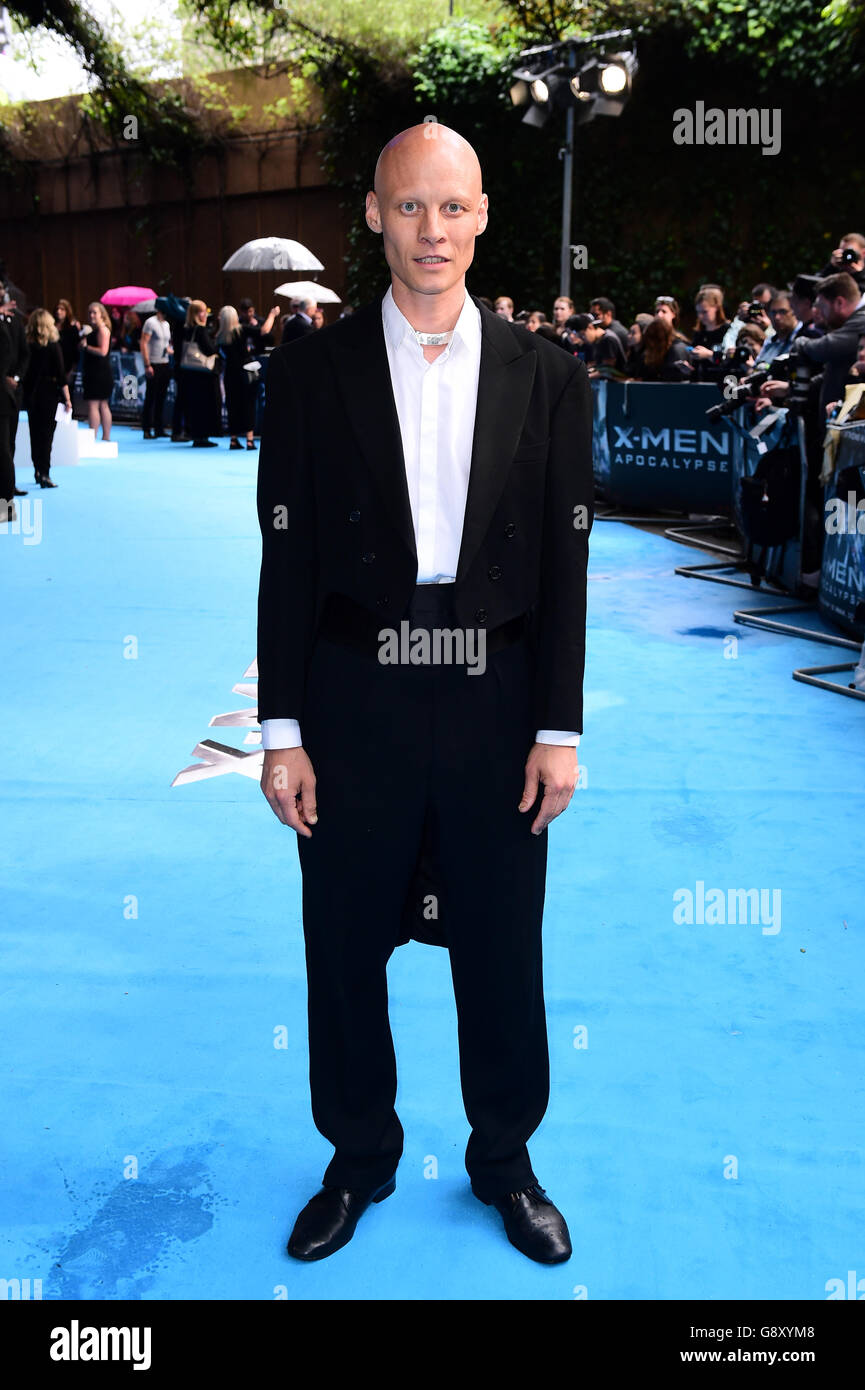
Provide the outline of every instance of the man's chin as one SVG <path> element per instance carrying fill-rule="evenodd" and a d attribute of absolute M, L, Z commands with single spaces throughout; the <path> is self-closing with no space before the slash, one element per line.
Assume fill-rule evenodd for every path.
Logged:
<path fill-rule="evenodd" d="M 456 286 L 464 283 L 465 271 L 458 268 L 451 262 L 442 267 L 440 271 L 425 271 L 414 266 L 402 267 L 398 270 L 391 267 L 393 274 L 401 281 L 405 288 L 414 293 L 433 296 L 445 293 Z"/>

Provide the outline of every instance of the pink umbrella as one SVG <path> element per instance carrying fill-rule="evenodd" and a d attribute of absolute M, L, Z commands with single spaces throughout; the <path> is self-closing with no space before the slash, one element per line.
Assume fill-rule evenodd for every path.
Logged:
<path fill-rule="evenodd" d="M 109 306 L 128 307 L 142 300 L 156 298 L 156 291 L 147 287 L 127 285 L 110 289 L 103 294 L 101 298 L 102 303 Z"/>

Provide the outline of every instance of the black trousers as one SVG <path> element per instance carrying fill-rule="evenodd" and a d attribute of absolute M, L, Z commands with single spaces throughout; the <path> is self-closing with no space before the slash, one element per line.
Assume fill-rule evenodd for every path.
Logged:
<path fill-rule="evenodd" d="M 0 414 L 0 522 L 6 522 L 10 505 L 14 502 L 15 474 L 11 445 L 12 414 Z"/>
<path fill-rule="evenodd" d="M 142 419 L 143 429 L 154 429 L 160 433 L 164 432 L 164 404 L 171 378 L 171 363 L 153 364 L 153 375 L 147 377 Z"/>
<path fill-rule="evenodd" d="M 404 1131 L 394 1109 L 398 1074 L 388 1015 L 386 967 L 399 935 L 402 912 L 426 832 L 431 836 L 440 884 L 439 915 L 447 940 L 457 1012 L 462 1096 L 471 1131 L 464 1159 L 474 1193 L 484 1201 L 535 1182 L 526 1142 L 542 1120 L 549 1097 L 549 1065 L 543 992 L 541 936 L 548 832 L 534 837 L 529 830 L 537 810 L 519 813 L 526 757 L 534 741 L 532 713 L 533 658 L 526 637 L 488 656 L 483 674 L 469 674 L 466 665 L 382 665 L 376 656 L 318 637 L 312 657 L 302 736 L 316 775 L 319 819 L 310 838 L 297 837 L 303 883 L 312 1113 L 316 1126 L 336 1149 L 324 1176 L 324 1184 L 358 1188 L 380 1185 L 394 1173 L 403 1150 Z M 408 616 L 413 628 L 450 627 L 451 585 L 418 586 Z"/>
<path fill-rule="evenodd" d="M 52 446 L 56 427 L 56 414 L 57 402 L 56 397 L 50 402 L 42 402 L 34 401 L 28 409 L 28 420 L 30 433 L 31 455 L 35 473 L 49 477 Z"/>

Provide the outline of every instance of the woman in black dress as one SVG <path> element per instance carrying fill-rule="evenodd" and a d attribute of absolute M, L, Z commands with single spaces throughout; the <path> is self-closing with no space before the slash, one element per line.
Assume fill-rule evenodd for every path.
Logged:
<path fill-rule="evenodd" d="M 81 330 L 84 335 L 82 353 L 82 395 L 88 406 L 88 424 L 95 434 L 101 420 L 103 441 L 109 441 L 112 420 L 109 403 L 113 388 L 113 373 L 109 355 L 111 332 L 111 322 L 105 307 L 97 300 L 88 305 L 89 331 Z"/>
<path fill-rule="evenodd" d="M 203 300 L 194 299 L 190 301 L 182 339 L 180 369 L 183 379 L 184 419 L 187 431 L 192 437 L 193 447 L 216 447 L 216 441 L 209 438 L 210 433 L 217 433 L 220 429 L 218 378 L 215 361 L 211 369 L 194 366 L 189 361 L 188 346 L 193 343 L 204 357 L 217 357 L 217 346 L 206 327 L 207 307 Z"/>
<path fill-rule="evenodd" d="M 80 333 L 81 326 L 75 316 L 71 303 L 65 299 L 59 299 L 53 316 L 59 333 L 59 340 L 64 362 L 64 369 L 67 382 L 71 391 L 78 365 L 81 344 Z"/>
<path fill-rule="evenodd" d="M 30 354 L 22 383 L 23 401 L 28 417 L 32 459 L 37 483 L 44 488 L 54 488 L 56 484 L 50 477 L 51 450 L 56 424 L 56 408 L 61 399 L 65 401 L 67 413 L 71 414 L 71 401 L 57 327 L 51 314 L 46 309 L 38 308 L 31 313 L 26 331 Z"/>
<path fill-rule="evenodd" d="M 250 371 L 245 370 L 246 364 L 257 360 L 255 353 L 250 348 L 235 308 L 229 304 L 220 309 L 218 331 L 216 336 L 219 352 L 224 364 L 223 376 L 231 449 L 243 449 L 238 436 L 245 435 L 247 449 L 255 449 L 254 439 L 256 384 Z"/>

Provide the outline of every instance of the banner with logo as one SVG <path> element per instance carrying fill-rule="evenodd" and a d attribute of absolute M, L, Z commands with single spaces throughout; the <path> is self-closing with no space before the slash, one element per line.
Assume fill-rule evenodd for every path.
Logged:
<path fill-rule="evenodd" d="M 843 432 L 838 449 L 835 478 L 826 490 L 824 515 L 826 532 L 822 560 L 818 603 L 821 614 L 849 635 L 859 639 L 865 638 L 865 426 L 856 425 Z"/>
<path fill-rule="evenodd" d="M 595 431 L 593 455 L 596 482 L 610 503 L 630 507 L 728 515 L 733 512 L 733 477 L 742 474 L 742 441 L 729 419 L 708 420 L 705 411 L 723 400 L 716 386 L 708 384 L 642 383 L 609 379 L 592 383 L 595 394 Z"/>

